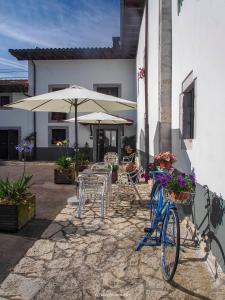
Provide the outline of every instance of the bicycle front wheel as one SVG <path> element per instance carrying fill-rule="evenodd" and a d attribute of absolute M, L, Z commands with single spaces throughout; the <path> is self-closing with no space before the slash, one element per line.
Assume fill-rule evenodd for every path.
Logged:
<path fill-rule="evenodd" d="M 175 273 L 177 266 L 179 257 L 180 241 L 180 228 L 178 214 L 176 209 L 174 208 L 169 208 L 164 220 L 162 232 L 162 261 L 161 263 L 162 267 L 162 271 L 163 277 L 165 281 L 171 281 Z"/>

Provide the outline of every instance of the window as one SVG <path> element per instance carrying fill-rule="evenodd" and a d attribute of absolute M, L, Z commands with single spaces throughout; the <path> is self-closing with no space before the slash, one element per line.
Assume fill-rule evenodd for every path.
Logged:
<path fill-rule="evenodd" d="M 97 92 L 105 94 L 114 96 L 118 97 L 118 87 L 97 87 Z"/>
<path fill-rule="evenodd" d="M 121 95 L 121 85 L 119 84 L 94 84 L 94 90 L 100 93 L 101 93 L 114 96 L 116 97 L 120 97 Z"/>
<path fill-rule="evenodd" d="M 60 122 L 67 119 L 67 113 L 59 112 L 53 112 L 49 114 L 49 121 L 52 122 L 52 121 L 56 122 Z M 57 85 L 55 86 L 49 86 L 49 91 L 52 92 L 64 89 L 68 87 L 68 85 Z"/>
<path fill-rule="evenodd" d="M 181 98 L 181 112 L 180 110 L 181 116 L 181 130 L 182 138 L 185 139 L 193 139 L 194 137 L 194 102 L 195 94 L 194 83 L 193 83 L 182 93 Z"/>
<path fill-rule="evenodd" d="M 67 139 L 67 132 L 66 128 L 53 128 L 55 129 L 51 129 L 51 144 L 53 145 L 55 145 L 59 142 L 61 142 Z"/>
<path fill-rule="evenodd" d="M 4 95 L 2 96 L 0 96 L 0 107 L 4 107 L 2 106 L 9 104 L 10 102 L 10 96 L 6 95 L 8 96 Z"/>

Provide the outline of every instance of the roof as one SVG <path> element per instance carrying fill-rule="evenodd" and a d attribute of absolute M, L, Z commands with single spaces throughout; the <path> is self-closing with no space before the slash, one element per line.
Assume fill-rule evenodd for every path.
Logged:
<path fill-rule="evenodd" d="M 145 2 L 145 0 L 121 0 L 121 29 L 120 46 L 119 43 L 119 38 L 113 38 L 113 47 L 103 48 L 95 47 L 97 48 L 38 48 L 38 47 L 31 49 L 9 49 L 10 54 L 17 58 L 19 60 L 57 60 L 80 59 L 121 59 L 123 58 L 130 59 L 136 58 L 136 54 L 140 29 Z"/>
<path fill-rule="evenodd" d="M 0 93 L 20 92 L 28 92 L 28 80 L 0 80 Z"/>
<path fill-rule="evenodd" d="M 122 58 L 122 53 L 120 49 L 111 47 L 113 48 L 45 48 L 23 49 L 9 49 L 9 52 L 19 60 L 53 60 L 76 59 L 117 59 Z"/>

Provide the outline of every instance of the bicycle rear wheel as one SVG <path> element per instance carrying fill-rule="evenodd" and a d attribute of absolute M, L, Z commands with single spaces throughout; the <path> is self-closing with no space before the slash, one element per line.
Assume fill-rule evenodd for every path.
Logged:
<path fill-rule="evenodd" d="M 180 241 L 180 228 L 178 214 L 176 209 L 174 208 L 169 208 L 164 220 L 162 232 L 162 262 L 161 260 L 162 271 L 163 277 L 165 281 L 171 281 L 175 273 L 177 266 L 179 257 Z"/>

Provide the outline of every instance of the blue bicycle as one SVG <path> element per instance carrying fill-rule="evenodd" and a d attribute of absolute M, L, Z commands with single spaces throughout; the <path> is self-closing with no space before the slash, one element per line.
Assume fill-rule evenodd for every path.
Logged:
<path fill-rule="evenodd" d="M 180 230 L 179 219 L 176 205 L 167 197 L 163 188 L 160 184 L 155 178 L 155 175 L 165 173 L 161 171 L 153 171 L 151 173 L 153 177 L 154 183 L 151 194 L 150 201 L 150 226 L 145 229 L 145 234 L 136 247 L 136 251 L 140 251 L 143 246 L 162 246 L 162 253 L 161 264 L 163 277 L 165 281 L 171 281 L 175 273 L 177 266 L 179 257 L 180 241 Z"/>

